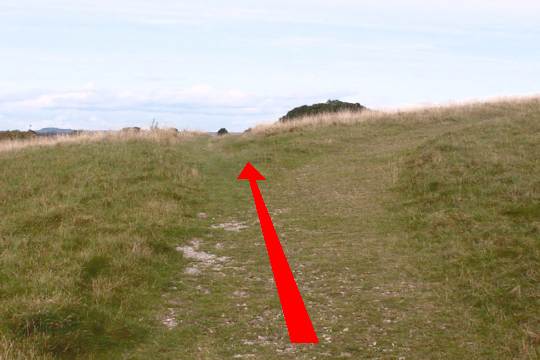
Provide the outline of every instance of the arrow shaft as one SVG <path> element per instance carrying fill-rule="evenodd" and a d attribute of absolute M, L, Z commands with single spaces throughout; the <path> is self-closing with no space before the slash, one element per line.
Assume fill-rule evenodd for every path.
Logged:
<path fill-rule="evenodd" d="M 255 180 L 249 181 L 260 223 L 276 285 L 290 339 L 292 343 L 317 343 L 318 339 L 300 293 L 275 229 L 261 193 Z"/>

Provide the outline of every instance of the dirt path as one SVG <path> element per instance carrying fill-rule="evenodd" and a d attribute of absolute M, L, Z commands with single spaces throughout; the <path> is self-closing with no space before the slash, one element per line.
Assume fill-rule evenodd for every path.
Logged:
<path fill-rule="evenodd" d="M 452 309 L 441 305 L 438 284 L 427 284 L 413 276 L 416 272 L 407 258 L 407 251 L 401 248 L 403 241 L 388 211 L 393 195 L 391 188 L 395 179 L 399 158 L 395 156 L 408 146 L 405 140 L 398 145 L 374 143 L 356 146 L 355 156 L 344 156 L 339 163 L 331 159 L 325 162 L 304 167 L 279 186 L 271 186 L 267 196 L 270 208 L 290 208 L 289 213 L 275 216 L 278 229 L 282 229 L 282 238 L 302 291 L 309 303 L 309 307 L 321 340 L 317 351 L 307 348 L 295 348 L 293 358 L 310 358 L 315 354 L 323 358 L 389 358 L 402 359 L 458 356 L 474 353 L 474 349 L 467 349 L 467 344 L 457 343 L 452 338 L 453 331 L 461 332 L 471 324 L 450 314 Z M 460 315 L 466 314 L 466 309 L 460 309 Z M 433 349 L 443 349 L 439 355 Z M 301 203 L 289 199 L 302 199 Z M 325 168 L 324 174 L 319 171 L 321 167 Z"/>

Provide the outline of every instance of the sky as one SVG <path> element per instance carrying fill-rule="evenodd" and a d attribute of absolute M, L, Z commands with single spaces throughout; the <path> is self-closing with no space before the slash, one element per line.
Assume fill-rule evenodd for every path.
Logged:
<path fill-rule="evenodd" d="M 540 1 L 475 0 L 432 1 L 272 0 L 187 1 L 177 0 L 1 0 L 0 5 L 0 130 L 52 127 L 99 130 L 116 129 L 128 126 L 150 127 L 154 118 L 161 127 L 210 131 L 224 127 L 232 131 L 240 131 L 259 123 L 275 121 L 293 107 L 333 99 L 356 102 L 377 109 L 456 102 L 504 96 L 536 95 L 540 93 Z"/>

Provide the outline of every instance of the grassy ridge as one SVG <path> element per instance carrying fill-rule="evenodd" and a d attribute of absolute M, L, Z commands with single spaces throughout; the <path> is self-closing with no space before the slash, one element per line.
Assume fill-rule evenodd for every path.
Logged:
<path fill-rule="evenodd" d="M 178 141 L 166 137 L 60 143 L 42 148 L 30 147 L 0 154 L 0 281 L 0 358 L 43 358 L 218 359 L 252 357 L 265 359 L 350 358 L 538 358 L 539 254 L 538 232 L 540 103 L 535 100 L 385 114 L 339 115 L 254 129 L 251 135 L 217 138 L 194 136 Z M 248 187 L 235 181 L 236 176 L 247 160 L 252 161 L 268 179 L 260 186 L 322 343 L 315 347 L 292 347 L 288 341 Z M 201 268 L 198 276 L 185 271 L 201 264 L 175 250 L 178 245 L 189 246 L 196 237 L 198 250 L 227 260 Z M 248 227 L 236 233 L 212 226 L 237 221 Z M 172 318 L 176 324 L 169 329 L 163 320 Z"/>

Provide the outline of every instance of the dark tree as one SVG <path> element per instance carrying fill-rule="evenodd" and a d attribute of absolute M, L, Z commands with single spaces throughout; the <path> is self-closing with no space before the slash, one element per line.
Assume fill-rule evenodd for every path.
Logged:
<path fill-rule="evenodd" d="M 223 128 L 222 128 L 218 130 L 217 135 L 221 136 L 224 135 L 228 134 L 228 133 L 227 129 Z"/>

